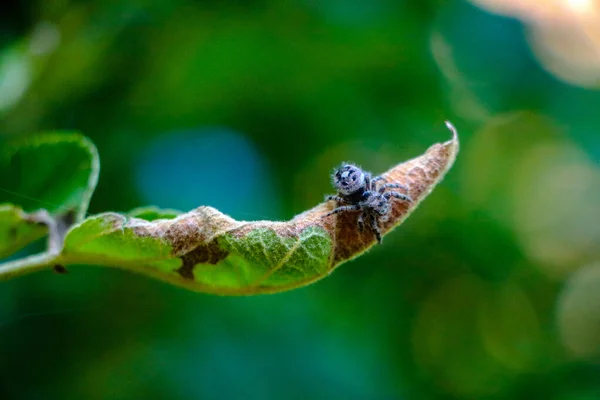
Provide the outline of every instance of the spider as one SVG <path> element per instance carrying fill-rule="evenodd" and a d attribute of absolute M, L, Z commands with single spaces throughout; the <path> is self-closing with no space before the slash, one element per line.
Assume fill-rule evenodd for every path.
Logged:
<path fill-rule="evenodd" d="M 323 217 L 347 211 L 361 211 L 357 223 L 360 232 L 364 230 L 365 219 L 367 220 L 376 237 L 378 243 L 382 242 L 380 226 L 380 222 L 386 221 L 391 207 L 391 197 L 409 202 L 413 200 L 407 195 L 386 189 L 401 188 L 408 190 L 406 186 L 396 183 L 387 183 L 383 177 L 379 176 L 371 179 L 371 174 L 352 164 L 343 163 L 332 175 L 333 186 L 338 190 L 338 194 L 325 196 L 326 201 L 335 200 L 339 206 Z M 378 185 L 378 181 L 384 184 Z"/>

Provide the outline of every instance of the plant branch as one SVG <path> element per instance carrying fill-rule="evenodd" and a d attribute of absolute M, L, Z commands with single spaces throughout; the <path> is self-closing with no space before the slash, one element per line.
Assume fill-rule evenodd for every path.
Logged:
<path fill-rule="evenodd" d="M 55 265 L 60 264 L 58 255 L 46 252 L 3 263 L 0 263 L 0 280 L 6 280 L 24 275 L 30 273 L 45 269 L 52 269 Z"/>

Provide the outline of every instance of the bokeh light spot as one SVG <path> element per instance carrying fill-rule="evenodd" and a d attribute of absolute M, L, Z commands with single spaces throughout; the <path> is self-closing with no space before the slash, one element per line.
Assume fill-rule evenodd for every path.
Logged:
<path fill-rule="evenodd" d="M 557 315 L 558 325 L 562 341 L 566 348 L 576 357 L 599 359 L 600 355 L 600 264 L 596 263 L 579 270 L 569 279 L 558 300 Z"/>
<path fill-rule="evenodd" d="M 599 253 L 597 249 L 600 245 L 600 212 L 598 212 L 598 200 L 600 196 L 600 170 L 592 164 L 585 153 L 572 144 L 542 143 L 534 147 L 514 166 L 521 172 L 515 177 L 514 194 L 514 222 L 517 233 L 524 248 L 532 259 L 545 266 L 545 271 L 554 275 L 561 275 L 592 255 Z"/>
<path fill-rule="evenodd" d="M 540 328 L 536 312 L 525 292 L 517 286 L 506 283 L 489 292 L 489 296 L 479 304 L 479 311 L 478 320 L 482 335 L 484 346 L 488 353 L 505 366 L 518 372 L 524 372 L 533 371 L 535 364 L 535 355 L 539 354 Z"/>
<path fill-rule="evenodd" d="M 600 192 L 600 171 L 589 158 L 585 151 L 576 146 L 551 120 L 534 114 L 520 113 L 493 119 L 477 133 L 463 152 L 465 161 L 464 180 L 465 197 L 473 207 L 492 216 L 498 223 L 515 234 L 523 252 L 545 273 L 554 277 L 560 277 L 586 260 L 599 255 L 600 241 L 600 214 L 597 209 Z"/>
<path fill-rule="evenodd" d="M 271 181 L 269 172 L 260 154 L 251 142 L 233 130 L 216 127 L 172 133 L 158 138 L 144 150 L 137 161 L 136 178 L 138 189 L 145 202 L 165 208 L 173 208 L 187 211 L 202 205 L 212 206 L 235 218 L 244 219 L 280 219 L 280 201 Z"/>
<path fill-rule="evenodd" d="M 31 83 L 31 66 L 27 55 L 17 47 L 0 52 L 0 112 L 5 111 L 15 105 L 21 98 Z"/>
<path fill-rule="evenodd" d="M 445 390 L 455 395 L 476 398 L 500 393 L 509 382 L 509 371 L 488 353 L 484 345 L 484 339 L 478 326 L 479 305 L 487 301 L 489 290 L 486 284 L 474 276 L 465 275 L 445 282 L 422 303 L 412 332 L 413 348 L 416 363 L 428 377 Z"/>
<path fill-rule="evenodd" d="M 492 12 L 517 18 L 525 23 L 529 31 L 529 40 L 531 48 L 543 67 L 557 78 L 570 84 L 586 87 L 598 87 L 600 83 L 600 27 L 598 23 L 600 16 L 600 7 L 597 1 L 587 0 L 535 0 L 531 1 L 509 0 L 470 0 L 475 4 Z"/>

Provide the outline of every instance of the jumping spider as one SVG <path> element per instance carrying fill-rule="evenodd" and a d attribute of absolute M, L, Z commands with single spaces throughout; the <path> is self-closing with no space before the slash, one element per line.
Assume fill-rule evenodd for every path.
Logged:
<path fill-rule="evenodd" d="M 371 179 L 371 174 L 352 164 L 342 164 L 332 176 L 332 182 L 339 194 L 326 196 L 326 201 L 335 200 L 339 206 L 323 217 L 347 211 L 361 211 L 357 221 L 360 232 L 364 229 L 365 220 L 367 220 L 376 237 L 378 244 L 382 242 L 380 227 L 380 222 L 386 221 L 391 207 L 391 197 L 409 202 L 413 200 L 407 195 L 386 189 L 401 188 L 408 190 L 406 186 L 396 183 L 387 183 L 383 177 L 379 176 Z M 383 181 L 382 185 L 376 184 Z"/>

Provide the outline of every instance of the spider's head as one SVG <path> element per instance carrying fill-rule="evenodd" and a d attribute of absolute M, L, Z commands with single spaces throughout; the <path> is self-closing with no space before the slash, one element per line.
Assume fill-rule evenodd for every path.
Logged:
<path fill-rule="evenodd" d="M 336 170 L 332 177 L 334 187 L 343 195 L 349 195 L 365 187 L 365 173 L 357 166 L 350 164 L 344 164 Z"/>

